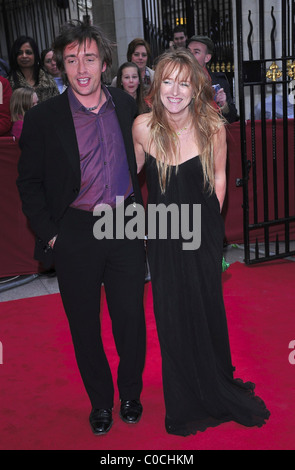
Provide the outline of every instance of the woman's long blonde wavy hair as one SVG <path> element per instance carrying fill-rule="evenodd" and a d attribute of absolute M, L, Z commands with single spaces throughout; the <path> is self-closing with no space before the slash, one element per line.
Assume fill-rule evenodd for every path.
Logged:
<path fill-rule="evenodd" d="M 199 157 L 202 165 L 204 177 L 204 184 L 209 184 L 209 191 L 213 192 L 214 186 L 213 136 L 217 133 L 223 123 L 222 117 L 213 104 L 213 89 L 208 77 L 191 52 L 187 50 L 178 50 L 170 52 L 166 52 L 159 57 L 155 70 L 154 79 L 147 99 L 151 106 L 150 132 L 149 149 L 153 148 L 154 156 L 156 158 L 159 176 L 159 181 L 162 192 L 164 193 L 169 180 L 172 165 L 176 165 L 176 172 L 178 168 L 179 158 L 179 139 L 170 125 L 165 108 L 161 100 L 160 90 L 162 81 L 166 79 L 177 69 L 180 81 L 190 81 L 193 91 L 193 98 L 189 106 L 195 133 L 195 137 L 198 141 L 198 145 L 201 150 Z"/>

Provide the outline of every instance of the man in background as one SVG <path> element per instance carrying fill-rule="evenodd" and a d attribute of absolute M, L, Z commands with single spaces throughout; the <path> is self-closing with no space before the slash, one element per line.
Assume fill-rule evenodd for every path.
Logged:
<path fill-rule="evenodd" d="M 170 50 L 173 50 L 181 47 L 186 48 L 187 36 L 186 29 L 183 25 L 179 25 L 174 28 L 172 41 L 169 42 L 169 46 Z"/>
<path fill-rule="evenodd" d="M 225 74 L 221 72 L 212 72 L 208 66 L 214 54 L 214 43 L 208 36 L 192 36 L 188 41 L 188 48 L 196 58 L 207 74 L 212 83 L 213 86 L 219 85 L 218 90 L 216 89 L 215 100 L 221 111 L 225 119 L 230 123 L 234 122 L 238 120 L 238 113 L 231 94 L 228 80 Z"/>

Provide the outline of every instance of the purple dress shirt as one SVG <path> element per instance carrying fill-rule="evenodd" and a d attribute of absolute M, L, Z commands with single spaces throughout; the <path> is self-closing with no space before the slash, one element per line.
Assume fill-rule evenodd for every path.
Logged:
<path fill-rule="evenodd" d="M 81 104 L 69 86 L 68 95 L 76 133 L 80 157 L 81 179 L 81 186 L 79 194 L 71 206 L 80 210 L 93 211 L 96 205 L 107 204 L 115 208 L 116 200 L 116 196 L 123 196 L 125 200 L 133 191 L 124 142 L 112 98 L 106 87 L 103 84 L 102 87 L 107 99 L 97 114 L 89 111 Z"/>

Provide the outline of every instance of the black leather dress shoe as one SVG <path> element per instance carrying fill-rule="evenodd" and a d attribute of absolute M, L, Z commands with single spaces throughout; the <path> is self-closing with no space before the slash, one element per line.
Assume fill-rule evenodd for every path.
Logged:
<path fill-rule="evenodd" d="M 143 408 L 139 400 L 121 400 L 120 415 L 121 418 L 124 422 L 129 423 L 137 423 L 140 419 L 142 414 Z"/>
<path fill-rule="evenodd" d="M 109 409 L 92 409 L 91 413 L 90 414 L 89 420 L 92 430 L 95 435 L 102 435 L 107 433 L 110 429 L 113 423 L 112 416 L 112 410 L 111 408 Z"/>

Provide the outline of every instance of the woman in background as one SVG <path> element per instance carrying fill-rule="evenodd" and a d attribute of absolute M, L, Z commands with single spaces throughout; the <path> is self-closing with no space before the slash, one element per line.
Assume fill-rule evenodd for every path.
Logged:
<path fill-rule="evenodd" d="M 130 62 L 126 62 L 122 64 L 118 70 L 116 85 L 117 87 L 122 89 L 132 96 L 135 100 L 138 107 L 139 115 L 150 110 L 144 100 L 143 93 L 143 88 L 141 76 L 140 71 L 137 65 Z"/>
<path fill-rule="evenodd" d="M 47 49 L 46 49 L 41 52 L 41 65 L 45 71 L 47 73 L 51 76 L 53 77 L 54 81 L 55 81 L 60 93 L 63 93 L 67 87 L 65 83 L 65 80 L 61 71 L 58 69 L 56 61 L 53 50 L 51 48 Z"/>
<path fill-rule="evenodd" d="M 39 102 L 44 101 L 51 97 L 58 95 L 59 91 L 53 78 L 44 72 L 40 65 L 40 59 L 39 50 L 37 45 L 33 38 L 26 36 L 21 36 L 13 43 L 10 53 L 10 68 L 11 70 L 9 78 L 12 89 L 14 90 L 21 87 L 30 87 L 36 92 Z"/>
<path fill-rule="evenodd" d="M 154 72 L 147 64 L 151 58 L 151 53 L 149 44 L 143 39 L 139 38 L 136 38 L 130 42 L 128 46 L 127 55 L 127 61 L 135 63 L 139 67 L 144 88 L 145 95 L 149 90 L 152 83 L 153 82 Z"/>
<path fill-rule="evenodd" d="M 130 62 L 135 63 L 139 68 L 143 85 L 143 91 L 145 96 L 148 92 L 154 77 L 154 70 L 147 66 L 147 64 L 151 57 L 151 53 L 149 44 L 143 39 L 139 38 L 135 38 L 129 43 L 127 51 L 127 61 Z M 115 77 L 112 82 L 111 86 L 116 86 L 117 77 Z"/>
<path fill-rule="evenodd" d="M 32 88 L 27 87 L 23 87 L 17 89 L 13 91 L 12 96 L 10 102 L 10 107 L 11 119 L 12 123 L 11 134 L 18 139 L 20 138 L 22 130 L 24 117 L 25 114 L 29 109 L 38 104 L 38 97 L 36 93 Z"/>

